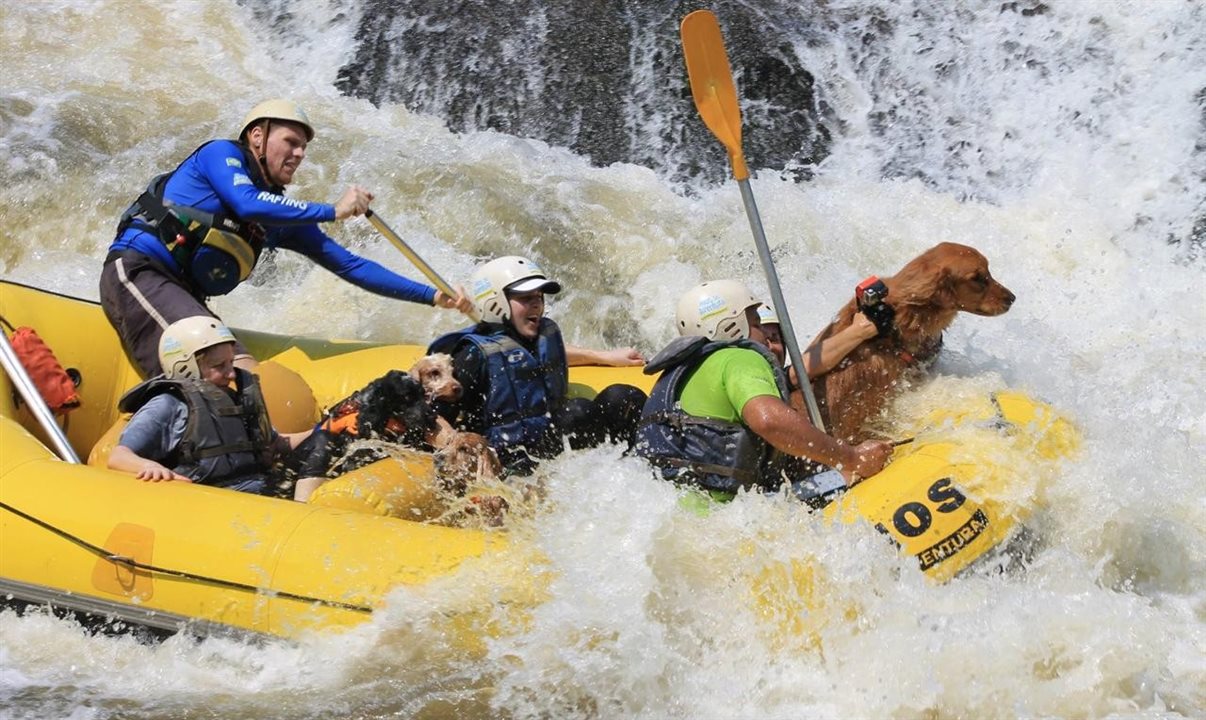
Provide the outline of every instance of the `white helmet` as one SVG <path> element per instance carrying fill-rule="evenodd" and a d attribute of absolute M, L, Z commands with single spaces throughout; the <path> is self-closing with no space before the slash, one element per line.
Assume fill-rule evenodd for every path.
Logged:
<path fill-rule="evenodd" d="M 780 321 L 773 306 L 765 303 L 761 303 L 757 310 L 761 325 L 781 325 Z"/>
<path fill-rule="evenodd" d="M 307 115 L 301 107 L 293 101 L 278 98 L 261 102 L 250 111 L 245 117 L 239 131 L 238 137 L 240 141 L 250 126 L 262 120 L 281 120 L 297 123 L 303 126 L 307 141 L 311 141 L 315 133 Z"/>
<path fill-rule="evenodd" d="M 478 268 L 470 278 L 470 290 L 472 299 L 483 322 L 504 323 L 510 318 L 510 307 L 506 292 L 527 292 L 535 290 L 550 294 L 558 293 L 561 289 L 560 283 L 548 279 L 543 270 L 533 262 L 520 256 L 504 256 L 491 261 Z"/>
<path fill-rule="evenodd" d="M 732 340 L 748 338 L 750 333 L 749 323 L 746 317 L 746 310 L 760 304 L 744 284 L 738 281 L 726 279 L 702 283 L 685 293 L 679 301 L 676 316 L 679 335 L 702 335 L 711 340 Z"/>
<path fill-rule="evenodd" d="M 159 342 L 159 358 L 162 370 L 170 378 L 184 378 L 199 379 L 201 374 L 196 359 L 196 354 L 211 347 L 225 343 L 235 343 L 235 338 L 229 329 L 217 319 L 210 316 L 192 316 L 174 322 L 165 329 Z"/>

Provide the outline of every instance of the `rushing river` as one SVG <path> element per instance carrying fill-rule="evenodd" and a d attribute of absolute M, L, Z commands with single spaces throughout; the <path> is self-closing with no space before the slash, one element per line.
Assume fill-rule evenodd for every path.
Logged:
<path fill-rule="evenodd" d="M 888 274 L 938 240 L 975 245 L 1019 300 L 1005 317 L 957 319 L 932 382 L 912 392 L 939 404 L 950 392 L 1016 387 L 1052 402 L 1083 434 L 1081 450 L 1042 487 L 1032 523 L 1039 550 L 1020 573 L 972 573 L 938 587 L 864 527 L 829 527 L 780 499 L 743 497 L 705 521 L 678 510 L 676 493 L 614 447 L 569 454 L 544 468 L 547 499 L 516 531 L 548 557 L 554 580 L 528 624 L 490 642 L 482 658 L 449 652 L 428 621 L 459 602 L 490 602 L 489 588 L 472 576 L 392 597 L 387 609 L 353 632 L 283 644 L 173 638 L 161 644 L 90 634 L 71 621 L 0 611 L 0 718 L 755 717 L 759 718 L 1206 717 L 1206 15 L 1206 4 L 1184 0 L 997 2 L 953 0 L 754 0 L 716 6 L 744 19 L 735 59 L 773 55 L 813 76 L 811 114 L 785 145 L 767 137 L 776 98 L 765 76 L 744 132 L 770 158 L 753 183 L 795 326 L 806 336 L 819 329 L 868 273 Z M 765 289 L 736 186 L 723 180 L 723 157 L 683 108 L 684 69 L 670 48 L 679 6 L 666 3 L 657 39 L 645 31 L 655 3 L 582 3 L 628 30 L 592 38 L 627 37 L 615 104 L 600 107 L 566 96 L 581 124 L 540 123 L 530 112 L 508 124 L 503 94 L 522 92 L 548 116 L 558 105 L 536 89 L 579 88 L 552 59 L 616 58 L 615 50 L 542 55 L 534 49 L 561 25 L 536 2 L 500 3 L 531 43 L 503 43 L 515 68 L 490 89 L 485 61 L 451 76 L 449 55 L 408 43 L 439 37 L 488 4 L 409 3 L 410 17 L 374 0 L 233 3 L 223 0 L 41 0 L 0 4 L 0 276 L 94 299 L 101 263 L 117 217 L 151 175 L 170 168 L 203 140 L 233 133 L 244 112 L 262 98 L 284 94 L 303 103 L 319 131 L 290 194 L 330 202 L 351 182 L 375 191 L 374 209 L 450 280 L 461 281 L 481 259 L 510 253 L 532 256 L 567 286 L 549 310 L 576 344 L 657 349 L 671 338 L 674 299 L 699 280 L 734 275 Z M 419 343 L 459 324 L 452 315 L 363 293 L 288 252 L 276 254 L 250 283 L 214 305 L 231 325 L 277 331 Z M 769 558 L 813 557 L 828 577 L 828 597 L 860 607 L 823 628 L 819 645 L 767 636 L 735 580 Z M 330 227 L 347 247 L 416 278 L 418 274 L 363 219 Z M 438 91 L 444 86 L 482 93 L 486 129 Z M 615 153 L 601 152 L 593 128 L 607 126 Z M 394 72 L 369 73 L 373 61 L 394 63 Z M 759 22 L 775 37 L 759 46 Z"/>

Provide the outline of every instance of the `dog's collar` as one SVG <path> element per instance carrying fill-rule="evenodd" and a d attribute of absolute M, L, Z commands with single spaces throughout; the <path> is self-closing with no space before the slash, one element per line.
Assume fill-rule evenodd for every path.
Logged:
<path fill-rule="evenodd" d="M 912 365 L 918 363 L 915 355 L 908 350 L 902 337 L 898 326 L 895 320 L 895 308 L 891 303 L 886 300 L 879 301 L 890 309 L 889 334 L 890 339 L 895 348 L 895 353 L 899 359 L 907 365 Z M 863 283 L 866 283 L 872 279 L 879 280 L 873 276 Z"/>
<path fill-rule="evenodd" d="M 896 355 L 907 365 L 915 365 L 931 359 L 936 355 L 938 350 L 942 347 L 943 341 L 942 335 L 939 335 L 937 340 L 932 347 L 927 346 L 919 348 L 917 352 L 925 354 L 924 360 L 919 360 L 917 356 L 907 348 L 900 334 L 899 329 L 893 324 L 892 341 L 895 346 Z"/>

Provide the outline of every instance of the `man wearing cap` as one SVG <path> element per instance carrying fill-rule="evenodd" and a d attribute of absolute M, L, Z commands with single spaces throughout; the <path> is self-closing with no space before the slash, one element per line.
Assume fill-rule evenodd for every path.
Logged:
<path fill-rule="evenodd" d="M 283 248 L 299 252 L 344 279 L 371 292 L 402 300 L 468 311 L 470 304 L 465 296 L 449 297 L 432 287 L 409 280 L 342 248 L 316 225 L 365 214 L 374 195 L 362 187 L 351 185 L 334 204 L 299 201 L 283 195 L 293 178 L 315 133 L 304 111 L 291 101 L 276 98 L 257 105 L 244 119 L 237 140 L 215 139 L 199 147 L 173 171 L 156 177 L 122 217 L 99 279 L 101 305 L 144 377 L 160 373 L 157 347 L 164 328 L 179 319 L 200 315 L 217 316 L 204 304 L 208 297 L 227 294 L 248 277 L 264 248 Z M 236 346 L 236 364 L 249 368 L 256 363 L 241 345 Z"/>
<path fill-rule="evenodd" d="M 608 439 L 630 445 L 646 395 L 634 386 L 618 384 L 604 389 L 592 400 L 568 398 L 568 366 L 589 364 L 619 366 L 641 365 L 645 359 L 633 348 L 602 351 L 566 346 L 556 323 L 545 316 L 545 295 L 559 293 L 562 287 L 527 258 L 508 255 L 480 266 L 470 280 L 470 294 L 481 319 L 477 325 L 439 337 L 427 351 L 453 354 L 454 375 L 465 391 L 457 404 L 437 403 L 437 410 L 457 428 L 483 434 L 509 472 L 520 474 L 530 473 L 537 459 L 553 457 L 562 451 L 565 437 L 573 448 L 590 447 Z"/>

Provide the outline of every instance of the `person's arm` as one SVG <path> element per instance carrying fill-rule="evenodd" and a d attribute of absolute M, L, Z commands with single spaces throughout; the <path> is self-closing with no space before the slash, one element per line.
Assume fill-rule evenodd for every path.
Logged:
<path fill-rule="evenodd" d="M 281 444 L 283 454 L 295 449 L 313 433 L 314 428 L 310 428 L 303 431 L 288 433 L 277 433 L 278 442 L 282 438 L 287 446 Z"/>
<path fill-rule="evenodd" d="M 184 432 L 188 417 L 187 404 L 167 393 L 150 398 L 131 418 L 119 437 L 118 443 L 110 455 L 108 468 L 136 474 L 139 479 L 151 481 L 172 480 L 191 482 L 188 477 L 178 474 L 161 463 L 169 454 Z"/>
<path fill-rule="evenodd" d="M 212 190 L 224 204 L 241 219 L 271 225 L 288 225 L 334 221 L 338 216 L 336 205 L 298 200 L 258 188 L 250 179 L 251 171 L 245 167 L 243 153 L 233 141 L 225 142 L 209 143 L 196 154 L 197 166 Z M 358 208 L 355 197 L 349 199 L 346 191 L 340 202 L 347 206 L 344 211 Z M 186 193 L 196 193 L 185 188 Z"/>
<path fill-rule="evenodd" d="M 850 325 L 831 336 L 823 339 L 817 338 L 808 346 L 803 355 L 805 370 L 810 379 L 815 379 L 831 370 L 864 341 L 875 337 L 878 333 L 876 326 L 862 312 L 856 312 Z"/>
<path fill-rule="evenodd" d="M 276 246 L 301 253 L 341 278 L 370 292 L 392 298 L 449 309 L 456 309 L 468 315 L 472 309 L 472 303 L 465 295 L 463 289 L 458 287 L 456 296 L 449 296 L 433 287 L 409 279 L 397 274 L 374 262 L 350 252 L 324 233 L 315 224 L 271 229 L 270 234 Z"/>
<path fill-rule="evenodd" d="M 437 290 L 432 287 L 401 276 L 372 261 L 351 253 L 323 232 L 315 224 L 278 229 L 273 233 L 277 246 L 303 254 L 322 267 L 353 284 L 375 294 L 421 304 L 433 305 Z"/>
<path fill-rule="evenodd" d="M 196 165 L 203 178 L 183 174 L 169 182 L 191 183 L 191 187 L 175 188 L 185 196 L 202 195 L 212 192 L 240 218 L 269 226 L 270 243 L 301 252 L 344 279 L 377 294 L 418 303 L 453 309 L 469 314 L 473 305 L 460 288 L 451 296 L 396 274 L 375 263 L 350 253 L 318 229 L 316 223 L 343 219 L 364 214 L 373 195 L 359 186 L 349 187 L 334 205 L 297 200 L 257 188 L 251 181 L 242 152 L 234 142 L 214 142 L 203 147 L 196 155 Z"/>
<path fill-rule="evenodd" d="M 441 290 L 437 289 L 434 296 L 433 305 L 447 309 L 455 309 L 471 318 L 473 317 L 474 306 L 472 301 L 466 294 L 463 286 L 459 285 L 453 288 L 455 295 L 448 295 Z"/>
<path fill-rule="evenodd" d="M 637 350 L 633 348 L 622 348 L 610 350 L 597 350 L 568 345 L 565 346 L 567 361 L 568 366 L 598 365 L 619 367 L 644 365 L 646 361 L 643 355 Z"/>
<path fill-rule="evenodd" d="M 807 458 L 838 469 L 852 486 L 859 478 L 870 476 L 882 469 L 892 451 L 890 444 L 874 441 L 853 448 L 818 430 L 807 418 L 782 400 L 771 368 L 764 358 L 751 350 L 730 353 L 723 359 L 725 363 L 721 383 L 728 402 L 747 427 L 777 449 L 794 456 Z"/>
<path fill-rule="evenodd" d="M 885 465 L 892 452 L 891 444 L 879 441 L 868 441 L 856 447 L 846 445 L 820 431 L 800 414 L 777 397 L 764 395 L 750 399 L 742 409 L 742 419 L 749 428 L 777 449 L 794 456 L 807 458 L 839 470 L 846 476 L 849 484 L 853 485 L 858 480 L 878 473 Z"/>
<path fill-rule="evenodd" d="M 179 474 L 157 462 L 140 456 L 127 447 L 119 444 L 111 452 L 108 461 L 108 468 L 134 474 L 138 479 L 155 482 L 169 480 L 188 482 L 192 482 L 190 478 Z"/>
<path fill-rule="evenodd" d="M 281 433 L 274 428 L 270 440 L 261 459 L 265 466 L 270 466 L 283 459 L 293 451 L 313 433 L 313 428 L 293 433 Z"/>

